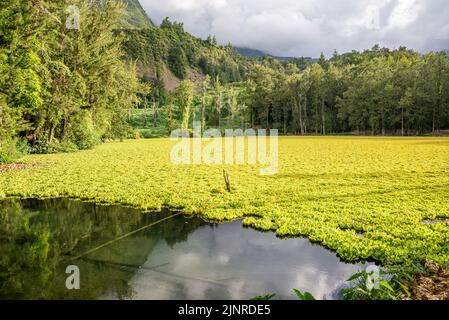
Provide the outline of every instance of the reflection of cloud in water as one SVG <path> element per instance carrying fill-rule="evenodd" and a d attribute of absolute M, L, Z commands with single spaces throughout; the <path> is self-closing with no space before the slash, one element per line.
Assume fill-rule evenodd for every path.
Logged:
<path fill-rule="evenodd" d="M 266 234 L 242 228 L 240 221 L 212 228 L 208 226 L 202 227 L 190 235 L 187 242 L 179 243 L 171 248 L 163 241 L 158 242 L 143 268 L 139 270 L 131 281 L 131 285 L 136 293 L 134 299 L 247 299 L 257 295 L 276 293 L 284 298 L 294 298 L 291 289 L 295 288 L 313 293 L 317 298 L 331 298 L 336 289 L 354 273 L 360 269 L 361 265 L 349 265 L 340 262 L 336 255 L 303 239 L 293 239 L 285 240 L 277 239 L 274 234 Z M 147 269 L 168 262 L 166 266 L 152 270 Z"/>

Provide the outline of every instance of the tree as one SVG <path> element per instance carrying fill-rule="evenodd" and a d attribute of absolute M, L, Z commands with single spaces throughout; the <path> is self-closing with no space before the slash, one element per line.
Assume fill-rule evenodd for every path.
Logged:
<path fill-rule="evenodd" d="M 189 80 L 183 80 L 180 85 L 176 91 L 176 95 L 177 101 L 181 109 L 181 126 L 183 130 L 188 130 L 189 126 L 189 122 L 191 113 L 191 109 L 193 102 L 194 94 L 193 83 Z"/>
<path fill-rule="evenodd" d="M 167 64 L 169 68 L 173 73 L 175 76 L 182 80 L 186 78 L 187 74 L 187 59 L 185 53 L 182 48 L 178 46 L 175 46 L 171 48 L 169 52 Z"/>
<path fill-rule="evenodd" d="M 110 0 L 103 1 L 101 7 L 81 0 L 67 1 L 56 1 L 44 0 L 28 1 L 6 0 L 0 5 L 0 67 L 2 71 L 0 78 L 0 99 L 2 118 L 2 136 L 9 137 L 0 139 L 12 142 L 19 136 L 28 139 L 35 152 L 57 151 L 62 142 L 74 145 L 80 149 L 91 148 L 103 139 L 127 137 L 130 128 L 127 122 L 127 111 L 138 103 L 138 96 L 148 92 L 148 86 L 143 85 L 136 79 L 136 65 L 132 61 L 124 62 L 122 47 L 123 39 L 114 32 L 124 12 L 123 4 Z M 81 24 L 74 29 L 67 28 L 65 21 L 68 4 L 76 5 L 82 18 Z"/>
<path fill-rule="evenodd" d="M 329 67 L 329 64 L 326 58 L 325 57 L 323 52 L 321 52 L 320 57 L 318 61 L 318 63 L 322 68 L 322 69 L 327 71 Z"/>
<path fill-rule="evenodd" d="M 174 121 L 174 110 L 173 112 L 174 106 L 174 95 L 170 94 L 168 94 L 166 102 L 166 124 L 167 134 L 170 135 L 175 128 Z"/>
<path fill-rule="evenodd" d="M 239 110 L 238 97 L 238 93 L 235 88 L 232 87 L 228 89 L 227 94 L 227 104 L 230 117 L 229 116 L 230 124 L 232 127 L 234 124 L 235 119 Z"/>
<path fill-rule="evenodd" d="M 163 81 L 159 79 L 157 79 L 154 83 L 152 87 L 151 93 L 149 98 L 150 98 L 152 106 L 153 112 L 152 111 L 153 117 L 153 126 L 155 127 L 157 126 L 158 118 L 159 118 L 158 111 L 162 106 L 166 105 L 167 95 L 167 91 L 165 87 L 165 85 Z M 146 126 L 146 116 L 145 118 L 145 128 Z"/>
<path fill-rule="evenodd" d="M 319 64 L 315 64 L 310 67 L 309 71 L 305 75 L 310 85 L 308 93 L 308 97 L 311 106 L 315 111 L 314 124 L 315 122 L 315 134 L 321 133 L 325 135 L 325 125 L 326 121 L 325 116 L 325 103 L 324 80 L 325 72 Z"/>
<path fill-rule="evenodd" d="M 206 111 L 208 104 L 209 92 L 211 85 L 211 80 L 210 76 L 206 75 L 202 82 L 201 89 L 201 121 L 202 129 L 205 130 L 207 125 L 206 122 Z"/>
<path fill-rule="evenodd" d="M 270 125 L 270 114 L 273 102 L 274 78 L 274 70 L 266 66 L 259 64 L 253 66 L 248 75 L 248 79 L 246 83 L 247 89 L 251 97 L 250 104 L 252 108 L 251 111 L 251 119 L 252 125 L 256 124 L 260 125 L 265 123 L 268 129 Z"/>
<path fill-rule="evenodd" d="M 59 79 L 57 70 L 51 77 L 54 81 L 51 86 L 52 98 L 47 105 L 45 114 L 48 120 L 44 120 L 39 130 L 52 132 L 58 127 L 57 137 L 61 140 L 66 140 L 76 143 L 79 148 L 83 149 L 92 147 L 103 138 L 123 138 L 128 129 L 126 124 L 127 112 L 139 102 L 138 94 L 148 94 L 150 87 L 141 85 L 136 77 L 136 64 L 124 62 L 122 48 L 123 38 L 115 35 L 114 31 L 124 13 L 124 5 L 112 0 L 103 1 L 102 6 L 91 5 L 83 1 L 79 0 L 72 3 L 79 7 L 82 20 L 79 30 L 70 30 L 62 26 L 49 63 L 63 61 L 62 67 L 66 67 L 66 79 Z M 65 4 L 61 4 L 59 8 L 61 15 L 65 8 Z M 55 103 L 54 98 L 65 103 L 61 104 Z M 59 110 L 54 110 L 53 105 L 59 105 Z M 118 133 L 120 126 L 123 130 Z M 59 82 L 66 85 L 60 86 Z M 61 99 L 62 95 L 67 98 Z M 57 125 L 62 122 L 62 126 Z"/>
<path fill-rule="evenodd" d="M 216 125 L 220 130 L 221 126 L 221 114 L 223 106 L 223 87 L 221 84 L 219 77 L 217 76 L 214 83 L 214 107 L 215 123 Z"/>
<path fill-rule="evenodd" d="M 30 127 L 30 122 L 36 114 L 43 103 L 44 90 L 43 85 L 43 76 L 46 66 L 42 66 L 38 51 L 42 44 L 38 37 L 40 29 L 39 24 L 45 21 L 44 17 L 39 15 L 39 9 L 32 2 L 16 0 L 4 0 L 0 5 L 0 128 L 0 163 L 12 160 L 16 154 L 15 146 L 16 135 Z"/>

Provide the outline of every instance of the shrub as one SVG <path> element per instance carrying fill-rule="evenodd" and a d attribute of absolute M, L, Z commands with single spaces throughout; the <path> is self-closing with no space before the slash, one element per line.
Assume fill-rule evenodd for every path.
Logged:
<path fill-rule="evenodd" d="M 67 141 L 62 141 L 57 148 L 58 151 L 64 153 L 70 153 L 75 152 L 79 150 L 77 145 L 74 143 Z"/>
<path fill-rule="evenodd" d="M 31 153 L 34 154 L 50 154 L 57 153 L 57 150 L 54 145 L 49 144 L 47 140 L 45 139 L 40 139 L 42 140 L 38 140 L 31 148 Z"/>
<path fill-rule="evenodd" d="M 31 153 L 32 149 L 29 143 L 26 139 L 21 139 L 17 141 L 16 145 L 16 149 L 18 153 L 22 156 L 27 155 Z"/>
<path fill-rule="evenodd" d="M 11 162 L 19 158 L 20 158 L 21 155 L 16 146 L 15 141 L 11 140 L 6 141 L 0 142 L 0 164 L 3 164 Z"/>

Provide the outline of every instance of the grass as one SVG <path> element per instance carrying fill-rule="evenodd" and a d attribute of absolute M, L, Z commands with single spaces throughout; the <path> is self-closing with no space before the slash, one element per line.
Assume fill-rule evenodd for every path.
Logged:
<path fill-rule="evenodd" d="M 170 161 L 170 152 L 174 143 L 164 139 L 129 141 L 105 144 L 93 150 L 67 154 L 27 156 L 25 163 L 41 163 L 37 168 L 0 172 L 0 197 L 68 197 L 103 203 L 119 204 L 157 211 L 162 207 L 179 209 L 188 214 L 198 214 L 208 219 L 220 221 L 245 218 L 244 224 L 258 229 L 275 232 L 280 236 L 303 236 L 335 251 L 346 261 L 370 259 L 386 264 L 402 263 L 412 256 L 444 264 L 449 262 L 449 222 L 430 224 L 422 221 L 449 218 L 449 140 L 442 138 L 364 138 L 342 137 L 308 138 L 280 137 L 280 172 L 274 176 L 260 176 L 257 166 L 173 165 Z M 229 172 L 233 193 L 225 192 L 222 168 Z"/>

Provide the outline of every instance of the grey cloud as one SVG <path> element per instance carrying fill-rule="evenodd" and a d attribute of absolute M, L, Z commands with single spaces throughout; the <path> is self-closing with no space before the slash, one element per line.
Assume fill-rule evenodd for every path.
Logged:
<path fill-rule="evenodd" d="M 329 56 L 336 48 L 340 53 L 356 49 L 360 50 L 372 47 L 375 43 L 392 48 L 396 48 L 402 45 L 424 52 L 435 50 L 449 49 L 449 3 L 444 0 L 277 0 L 142 0 L 140 1 L 153 20 L 159 23 L 165 17 L 184 22 L 187 31 L 204 38 L 211 34 L 216 35 L 219 42 L 225 44 L 229 42 L 235 45 L 259 49 L 275 55 L 292 56 L 318 56 L 322 50 Z"/>

